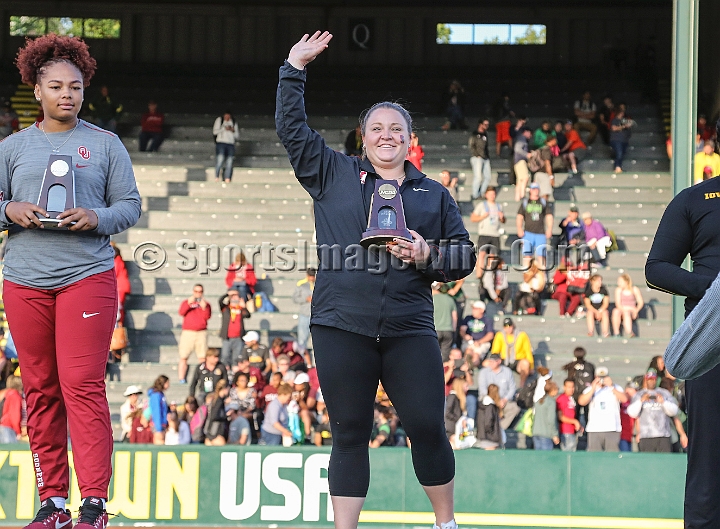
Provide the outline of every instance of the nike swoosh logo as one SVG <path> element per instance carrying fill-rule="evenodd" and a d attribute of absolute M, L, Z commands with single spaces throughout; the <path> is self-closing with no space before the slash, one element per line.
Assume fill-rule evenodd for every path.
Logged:
<path fill-rule="evenodd" d="M 420 191 L 429 192 L 429 190 L 421 188 L 413 188 L 413 191 Z"/>
<path fill-rule="evenodd" d="M 85 168 L 90 166 L 88 165 L 81 165 L 76 163 L 76 168 Z"/>
<path fill-rule="evenodd" d="M 99 312 L 93 313 L 89 313 L 83 312 L 82 316 L 84 317 L 82 318 L 88 318 L 99 314 Z"/>
<path fill-rule="evenodd" d="M 61 529 L 71 523 L 72 520 L 68 520 L 63 523 L 59 523 L 60 521 L 58 518 L 55 522 L 55 529 Z"/>

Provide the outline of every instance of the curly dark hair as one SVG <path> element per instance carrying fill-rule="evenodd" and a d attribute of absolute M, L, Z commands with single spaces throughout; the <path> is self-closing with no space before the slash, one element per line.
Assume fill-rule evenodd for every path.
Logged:
<path fill-rule="evenodd" d="M 20 72 L 23 83 L 34 86 L 48 64 L 64 61 L 70 62 L 78 68 L 82 75 L 85 88 L 96 71 L 96 61 L 90 55 L 88 45 L 77 37 L 61 36 L 52 33 L 33 39 L 28 38 L 24 47 L 20 48 L 15 62 Z"/>

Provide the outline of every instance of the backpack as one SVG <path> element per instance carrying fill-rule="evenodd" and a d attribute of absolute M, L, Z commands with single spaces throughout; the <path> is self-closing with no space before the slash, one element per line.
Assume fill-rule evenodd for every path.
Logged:
<path fill-rule="evenodd" d="M 617 240 L 617 238 L 615 232 L 611 230 L 606 230 L 611 240 L 611 244 L 608 248 L 607 246 L 606 252 L 608 253 L 619 250 L 619 246 Z"/>
<path fill-rule="evenodd" d="M 542 158 L 539 150 L 535 150 L 530 153 L 527 159 L 528 169 L 529 167 L 530 172 L 534 173 L 541 170 L 545 167 L 545 162 Z"/>
<path fill-rule="evenodd" d="M 199 407 L 195 414 L 190 421 L 191 438 L 194 443 L 203 443 L 205 439 L 204 428 L 207 417 L 207 406 L 204 404 Z"/>
<path fill-rule="evenodd" d="M 535 379 L 527 381 L 523 387 L 519 392 L 517 396 L 516 401 L 519 406 L 524 409 L 529 409 L 533 408 L 534 404 L 534 400 L 533 399 L 537 383 L 538 378 L 533 378 Z"/>
<path fill-rule="evenodd" d="M 257 292 L 254 297 L 254 304 L 256 312 L 277 312 L 277 309 L 264 292 Z"/>

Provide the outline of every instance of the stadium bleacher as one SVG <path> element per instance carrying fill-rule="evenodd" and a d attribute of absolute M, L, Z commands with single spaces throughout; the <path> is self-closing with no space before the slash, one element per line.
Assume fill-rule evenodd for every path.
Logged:
<path fill-rule="evenodd" d="M 143 200 L 143 216 L 136 227 L 114 238 L 127 262 L 133 289 L 126 304 L 130 343 L 129 355 L 120 366 L 122 381 L 108 381 L 108 394 L 116 430 L 123 389 L 132 383 L 147 389 L 160 373 L 171 378 L 168 400 L 184 401 L 188 388 L 177 384 L 176 363 L 181 321 L 176 309 L 197 281 L 202 283 L 215 312 L 210 322 L 210 346 L 219 346 L 217 299 L 225 291 L 224 270 L 201 275 L 177 270 L 175 244 L 179 239 L 190 239 L 199 245 L 297 244 L 297 240 L 311 241 L 313 231 L 311 200 L 296 181 L 282 145 L 274 132 L 274 82 L 268 73 L 251 86 L 234 87 L 227 93 L 210 79 L 204 81 L 201 98 L 192 83 L 176 83 L 177 88 L 148 88 L 124 78 L 115 79 L 111 91 L 127 108 L 119 129 L 134 163 L 136 177 Z M 475 80 L 468 83 L 468 125 L 472 128 L 504 88 L 509 91 L 517 113 L 527 114 L 534 129 L 545 119 L 564 119 L 572 114 L 572 105 L 586 86 L 601 86 L 629 105 L 629 113 L 636 121 L 623 174 L 613 175 L 609 149 L 597 139 L 581 166 L 581 174 L 571 178 L 561 173 L 556 176 L 556 218 L 566 213 L 571 204 L 589 212 L 617 234 L 621 249 L 609 255 L 609 269 L 600 270 L 611 293 L 619 274 L 626 271 L 641 289 L 648 308 L 638 323 L 638 338 L 587 338 L 585 320 L 559 319 L 556 301 L 546 299 L 543 316 L 515 316 L 517 327 L 529 333 L 538 359 L 562 376 L 560 366 L 570 360 L 575 346 L 586 347 L 590 361 L 607 366 L 618 384 L 644 371 L 651 357 L 662 353 L 671 335 L 670 296 L 646 288 L 642 269 L 660 218 L 672 195 L 663 121 L 657 105 L 642 102 L 638 93 L 624 81 L 594 83 L 568 78 L 558 90 L 554 79 Z M 475 237 L 476 227 L 469 222 L 471 173 L 467 149 L 467 131 L 442 131 L 440 100 L 444 79 L 415 77 L 387 84 L 392 90 L 358 87 L 355 80 L 320 74 L 308 82 L 308 123 L 321 133 L 331 147 L 341 149 L 347 132 L 356 126 L 358 112 L 374 101 L 388 98 L 405 100 L 413 114 L 425 155 L 424 172 L 435 179 L 443 168 L 455 171 L 461 179 L 460 200 L 468 231 Z M 259 331 L 265 343 L 276 335 L 292 338 L 298 317 L 290 296 L 303 272 L 280 273 L 266 272 L 273 291 L 269 296 L 280 312 L 252 314 L 246 328 Z M 214 151 L 212 124 L 217 114 L 230 107 L 242 128 L 232 184 L 214 183 Z M 137 143 L 139 118 L 149 98 L 157 100 L 166 116 L 168 136 L 158 153 L 139 153 Z M 160 244 L 168 251 L 168 265 L 155 272 L 141 271 L 131 259 L 136 245 L 148 241 Z M 498 200 L 510 215 L 503 239 L 504 251 L 515 238 L 513 187 L 500 185 Z M 506 150 L 501 159 L 494 156 L 494 134 L 489 135 L 493 181 L 510 167 Z M 469 300 L 477 299 L 477 280 L 470 276 L 463 287 Z M 518 282 L 522 274 L 512 271 L 510 282 Z M 595 88 L 594 95 L 598 101 L 606 90 Z M 384 86 L 382 73 L 373 86 Z M 496 330 L 501 327 L 500 317 L 496 317 Z M 317 260 L 310 250 L 310 262 Z"/>

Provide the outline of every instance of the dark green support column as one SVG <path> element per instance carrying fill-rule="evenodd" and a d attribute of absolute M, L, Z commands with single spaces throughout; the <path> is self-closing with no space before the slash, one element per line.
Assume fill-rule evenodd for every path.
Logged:
<path fill-rule="evenodd" d="M 697 118 L 698 38 L 699 6 L 700 0 L 674 0 L 673 27 L 672 113 L 672 135 L 673 157 L 672 161 L 673 195 L 692 185 L 694 146 Z M 673 331 L 679 327 L 684 318 L 683 298 L 675 296 L 673 300 L 673 314 L 672 319 Z M 684 264 L 689 268 L 689 260 Z"/>

